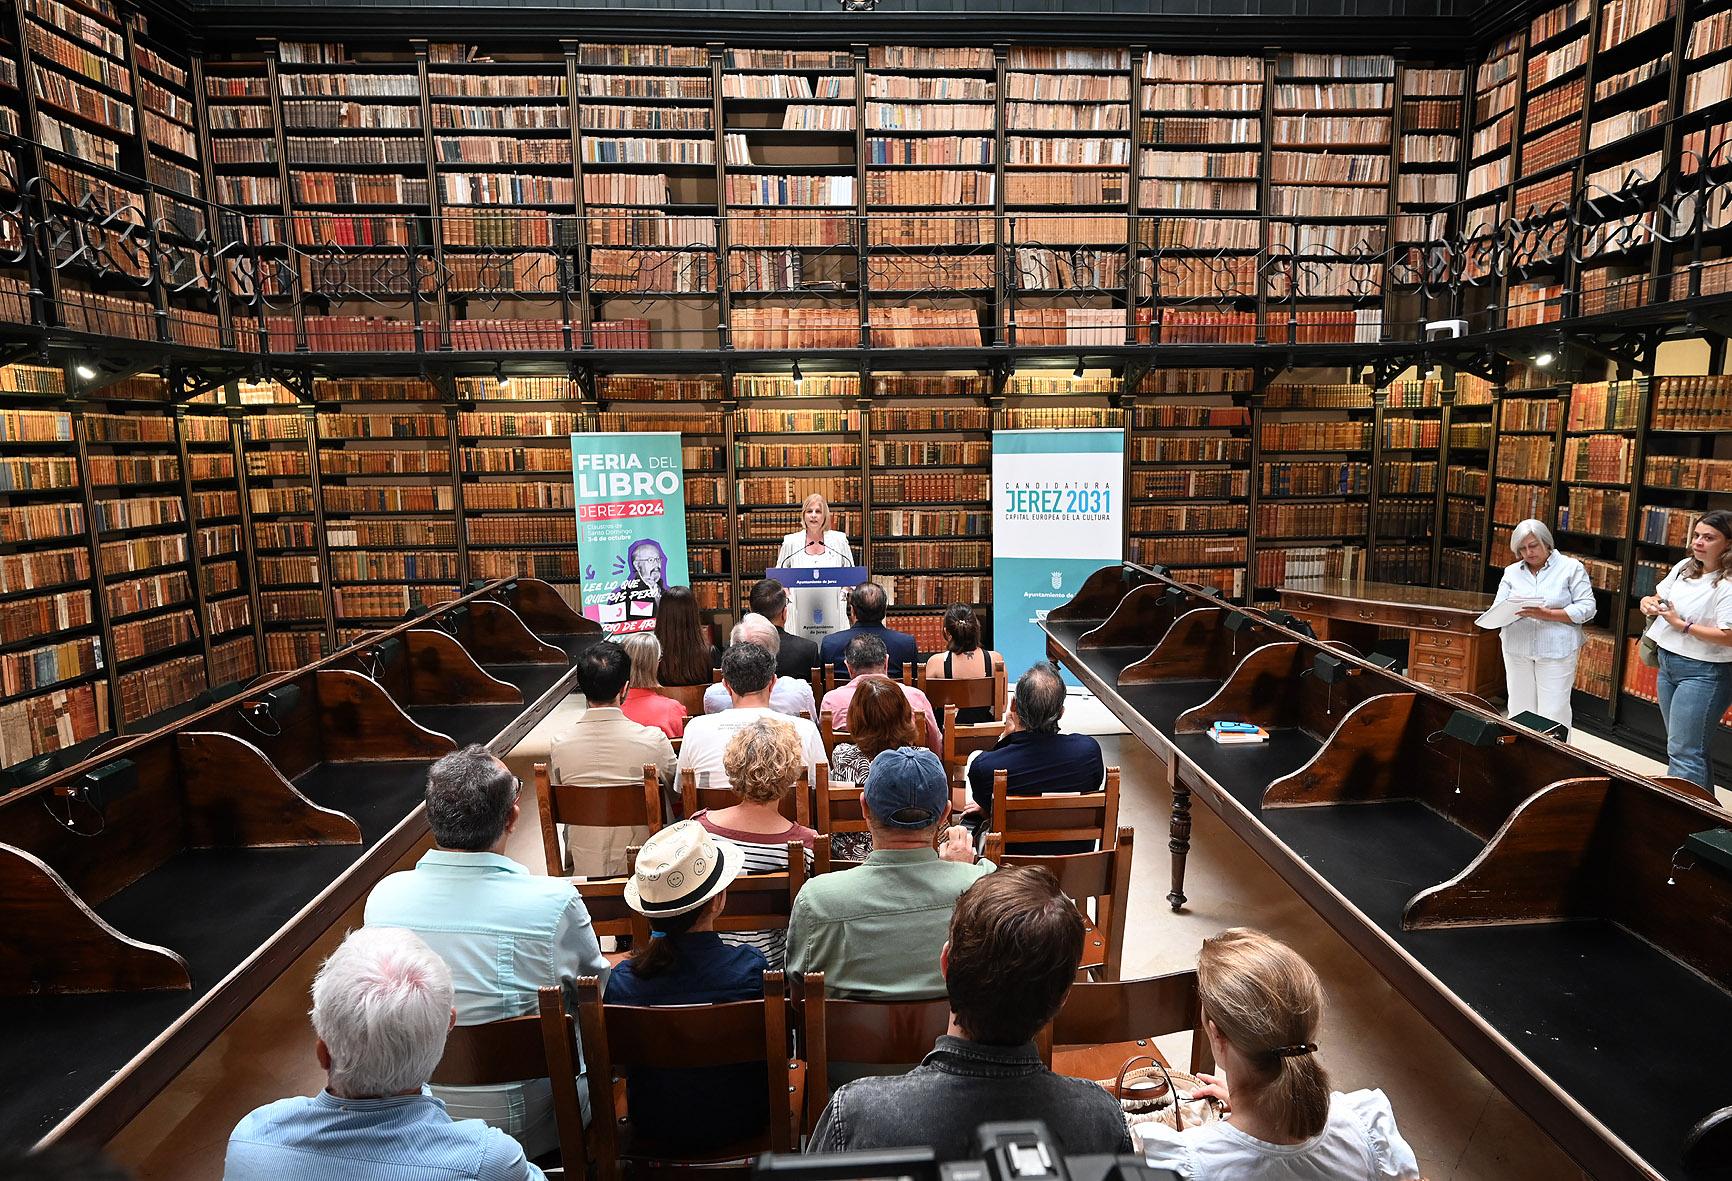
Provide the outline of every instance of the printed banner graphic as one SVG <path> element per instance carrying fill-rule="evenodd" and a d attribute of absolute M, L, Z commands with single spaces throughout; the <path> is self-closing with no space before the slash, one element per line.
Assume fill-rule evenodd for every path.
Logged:
<path fill-rule="evenodd" d="M 994 431 L 992 444 L 994 619 L 994 643 L 1004 657 L 1011 680 L 1046 655 L 1044 635 L 1037 626 L 1049 610 L 1068 601 L 1096 568 L 1123 560 L 1124 483 L 1124 432 L 1120 429 Z"/>
<path fill-rule="evenodd" d="M 680 436 L 677 432 L 571 434 L 579 555 L 583 564 L 582 613 L 612 634 L 652 629 L 663 592 L 671 585 L 689 585 Z"/>

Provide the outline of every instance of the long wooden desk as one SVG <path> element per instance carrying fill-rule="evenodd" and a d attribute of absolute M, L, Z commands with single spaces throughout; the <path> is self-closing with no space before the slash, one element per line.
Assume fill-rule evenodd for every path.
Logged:
<path fill-rule="evenodd" d="M 1207 804 L 1482 1071 L 1595 1178 L 1705 1181 L 1732 1164 L 1732 1153 L 1686 1165 L 1685 1143 L 1694 1122 L 1732 1103 L 1732 1077 L 1718 1048 L 1732 1021 L 1732 872 L 1682 851 L 1691 833 L 1732 827 L 1732 815 L 1695 793 L 1659 786 L 1481 709 L 1128 563 L 1097 571 L 1070 603 L 1047 616 L 1048 648 L 1165 762 L 1178 805 L 1192 793 Z M 1272 731 L 1267 744 L 1218 746 L 1204 732 L 1215 719 L 1252 721 Z"/>
<path fill-rule="evenodd" d="M 476 742 L 503 756 L 570 691 L 577 656 L 600 632 L 540 581 L 495 581 L 412 621 L 372 635 L 300 670 L 266 677 L 153 733 L 107 742 L 90 759 L 0 796 L 0 1070 L 0 1138 L 11 1145 L 72 1139 L 100 1144 L 111 1137 L 425 834 L 424 788 L 427 765 L 460 745 Z"/>
<path fill-rule="evenodd" d="M 1494 597 L 1488 594 L 1352 580 L 1319 578 L 1298 580 L 1279 586 L 1280 607 L 1308 621 L 1321 639 L 1347 642 L 1368 653 L 1379 629 L 1403 631 L 1409 639 L 1408 676 L 1446 691 L 1465 691 L 1487 698 L 1503 695 L 1505 681 L 1498 633 L 1477 628 L 1473 620 L 1491 606 Z"/>

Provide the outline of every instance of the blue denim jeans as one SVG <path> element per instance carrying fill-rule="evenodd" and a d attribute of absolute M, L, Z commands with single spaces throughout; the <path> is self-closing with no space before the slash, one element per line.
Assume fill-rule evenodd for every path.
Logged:
<path fill-rule="evenodd" d="M 1732 662 L 1711 662 L 1683 656 L 1661 648 L 1657 695 L 1667 734 L 1668 774 L 1694 782 L 1712 791 L 1711 750 L 1720 720 L 1732 702 Z"/>

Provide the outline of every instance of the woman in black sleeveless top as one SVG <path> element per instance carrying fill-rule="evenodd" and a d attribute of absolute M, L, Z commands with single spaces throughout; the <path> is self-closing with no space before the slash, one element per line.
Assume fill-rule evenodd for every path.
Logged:
<path fill-rule="evenodd" d="M 927 678 L 963 679 L 992 676 L 994 668 L 1002 665 L 1002 658 L 998 653 L 983 648 L 981 644 L 981 623 L 973 608 L 963 604 L 953 604 L 944 613 L 943 626 L 948 639 L 948 651 L 930 656 L 925 671 Z M 958 710 L 957 718 L 961 724 L 974 724 L 994 721 L 991 708 L 982 706 Z"/>

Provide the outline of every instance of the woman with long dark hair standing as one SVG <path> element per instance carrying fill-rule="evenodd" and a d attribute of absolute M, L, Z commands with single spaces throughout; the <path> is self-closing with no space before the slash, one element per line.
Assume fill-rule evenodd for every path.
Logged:
<path fill-rule="evenodd" d="M 705 639 L 697 601 L 689 587 L 672 586 L 663 593 L 655 624 L 654 633 L 662 648 L 659 679 L 663 685 L 674 686 L 709 685 L 712 681 L 716 655 Z"/>
<path fill-rule="evenodd" d="M 1640 611 L 1652 620 L 1644 633 L 1659 649 L 1658 698 L 1667 733 L 1668 774 L 1713 790 L 1712 749 L 1722 716 L 1732 702 L 1732 511 L 1716 510 L 1705 513 L 1693 526 L 1690 542 L 1691 556 L 1675 565 L 1652 594 L 1640 600 Z"/>

